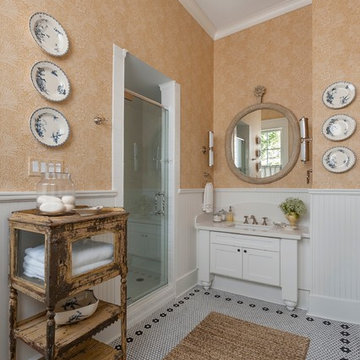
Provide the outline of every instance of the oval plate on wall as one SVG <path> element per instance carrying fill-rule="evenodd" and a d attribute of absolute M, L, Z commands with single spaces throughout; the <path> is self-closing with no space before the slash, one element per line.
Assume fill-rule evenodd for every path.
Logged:
<path fill-rule="evenodd" d="M 351 169 L 354 165 L 356 161 L 356 157 L 353 151 L 346 147 L 333 147 L 325 152 L 323 156 L 323 165 L 328 171 L 336 173 L 342 173 L 347 171 Z"/>
<path fill-rule="evenodd" d="M 347 115 L 342 114 L 338 114 L 330 117 L 324 123 L 322 128 L 322 132 L 324 136 L 330 140 L 335 141 L 339 141 L 344 140 L 350 137 L 354 132 L 356 128 L 356 122 L 354 119 Z"/>
<path fill-rule="evenodd" d="M 37 44 L 45 51 L 51 55 L 56 56 L 61 56 L 67 53 L 69 46 L 69 41 L 66 33 L 64 29 L 61 25 L 56 19 L 49 15 L 45 13 L 41 12 L 37 12 L 32 15 L 29 21 L 29 26 L 30 32 L 34 39 Z"/>
<path fill-rule="evenodd" d="M 34 86 L 37 91 L 48 100 L 59 102 L 65 100 L 69 96 L 70 90 L 70 84 L 68 79 L 66 75 L 63 70 L 53 63 L 48 61 L 41 61 L 34 64 L 31 70 L 31 79 Z"/>
<path fill-rule="evenodd" d="M 337 82 L 332 84 L 326 88 L 323 94 L 323 102 L 326 106 L 330 108 L 337 109 L 343 108 L 347 106 L 354 100 L 356 92 L 355 87 L 352 83 L 343 81 L 341 82 Z"/>
<path fill-rule="evenodd" d="M 44 107 L 36 110 L 30 117 L 30 128 L 33 135 L 38 141 L 45 145 L 52 147 L 60 146 L 66 142 L 69 136 L 70 132 L 69 124 L 63 114 L 56 110 L 48 107 Z"/>

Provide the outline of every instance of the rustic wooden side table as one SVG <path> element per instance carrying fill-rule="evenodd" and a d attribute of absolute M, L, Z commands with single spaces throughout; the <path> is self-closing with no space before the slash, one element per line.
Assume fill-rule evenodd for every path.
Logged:
<path fill-rule="evenodd" d="M 62 359 L 83 360 L 102 359 L 100 360 L 126 359 L 126 335 L 127 263 L 127 238 L 126 234 L 128 213 L 123 208 L 104 208 L 98 213 L 86 216 L 75 214 L 59 216 L 42 216 L 37 209 L 13 212 L 9 219 L 10 235 L 10 270 L 9 275 L 10 297 L 9 301 L 10 355 L 11 360 L 16 360 L 16 340 L 20 339 L 43 355 L 45 360 Z M 97 310 L 92 316 L 77 323 L 69 325 L 55 326 L 55 305 L 59 300 L 76 294 L 117 276 L 121 277 L 120 295 L 121 301 L 120 306 L 100 300 Z M 94 240 L 113 244 L 113 254 L 109 263 L 86 272 L 73 275 L 72 262 L 72 247 L 76 242 L 90 237 Z M 44 246 L 44 280 L 26 276 L 24 272 L 23 262 L 26 255 L 26 249 L 36 247 L 40 245 Z M 17 320 L 18 291 L 45 304 L 46 311 L 20 321 Z M 118 320 L 121 320 L 121 340 L 122 348 L 120 352 L 92 338 L 97 333 Z"/>

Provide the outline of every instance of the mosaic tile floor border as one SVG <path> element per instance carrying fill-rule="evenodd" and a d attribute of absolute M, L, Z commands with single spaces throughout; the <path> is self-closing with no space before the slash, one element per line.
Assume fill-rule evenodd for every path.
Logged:
<path fill-rule="evenodd" d="M 360 326 L 358 325 L 314 317 L 307 316 L 305 311 L 300 309 L 290 312 L 284 306 L 212 289 L 207 292 L 200 287 L 196 287 L 185 295 L 168 304 L 128 330 L 128 360 L 161 360 L 203 319 L 212 311 L 218 312 L 241 319 L 277 329 L 290 332 L 310 338 L 310 345 L 306 360 L 360 360 Z M 119 340 L 115 340 L 112 344 L 116 349 L 121 349 Z"/>

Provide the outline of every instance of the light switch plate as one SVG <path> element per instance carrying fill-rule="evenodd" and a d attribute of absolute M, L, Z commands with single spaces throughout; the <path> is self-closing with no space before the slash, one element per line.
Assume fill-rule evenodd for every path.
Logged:
<path fill-rule="evenodd" d="M 63 172 L 64 170 L 64 161 L 62 160 L 45 160 L 37 158 L 29 157 L 28 162 L 28 176 L 36 176 L 40 177 L 42 173 L 49 172 Z"/>

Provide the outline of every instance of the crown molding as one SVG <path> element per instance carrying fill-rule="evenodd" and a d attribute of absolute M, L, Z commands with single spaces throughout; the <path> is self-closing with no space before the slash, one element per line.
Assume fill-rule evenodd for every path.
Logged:
<path fill-rule="evenodd" d="M 212 39 L 215 39 L 216 30 L 215 26 L 210 20 L 208 17 L 196 3 L 192 0 L 178 0 L 187 11 L 198 23 L 206 32 Z"/>
<path fill-rule="evenodd" d="M 253 26 L 277 17 L 287 13 L 293 11 L 311 4 L 313 0 L 288 0 L 284 5 L 284 3 L 268 8 L 261 12 L 256 13 L 254 16 L 250 17 L 244 21 L 241 21 L 228 27 L 218 31 L 215 33 L 214 40 L 217 40 Z"/>
<path fill-rule="evenodd" d="M 201 8 L 197 4 L 194 0 L 178 0 L 183 6 L 199 24 L 213 40 L 217 40 L 266 21 L 284 14 L 312 4 L 312 0 L 288 0 L 284 3 L 268 8 L 261 12 L 257 12 L 254 16 L 247 18 L 246 20 L 240 21 L 228 27 L 224 28 L 218 30 Z"/>

